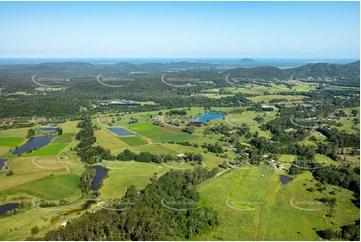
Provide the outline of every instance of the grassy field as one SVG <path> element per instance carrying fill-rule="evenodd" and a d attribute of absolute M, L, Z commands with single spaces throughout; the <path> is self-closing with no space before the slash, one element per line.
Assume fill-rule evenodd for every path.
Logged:
<path fill-rule="evenodd" d="M 5 191 L 0 191 L 0 196 L 9 196 L 16 195 L 21 193 L 30 195 L 36 197 L 40 199 L 53 200 L 59 201 L 61 199 L 67 199 L 77 194 L 79 189 L 76 187 L 78 186 L 80 177 L 78 175 L 69 174 L 65 175 L 57 175 L 51 176 L 49 175 L 45 177 L 22 184 L 12 188 Z"/>
<path fill-rule="evenodd" d="M 201 196 L 201 201 L 200 206 L 211 206 L 220 212 L 220 226 L 195 239 L 206 240 L 319 240 L 316 230 L 324 230 L 333 224 L 346 224 L 351 223 L 358 217 L 359 211 L 350 201 L 352 197 L 350 191 L 343 189 L 339 192 L 340 204 L 335 207 L 335 216 L 328 221 L 325 216 L 325 211 L 329 208 L 323 204 L 314 204 L 315 199 L 327 194 L 326 193 L 305 191 L 313 177 L 309 172 L 296 176 L 294 180 L 286 185 L 282 185 L 276 172 L 269 166 L 262 165 L 253 169 L 237 169 L 221 177 L 198 188 Z M 303 203 L 297 207 L 312 209 L 318 209 L 309 211 L 293 207 L 290 201 L 294 204 Z M 344 209 L 348 211 L 344 218 L 339 217 Z M 327 186 L 328 191 L 332 190 L 333 186 Z"/>
<path fill-rule="evenodd" d="M 46 164 L 42 162 L 41 158 L 28 157 L 22 158 L 24 157 L 18 157 L 20 158 L 12 159 L 8 164 L 8 169 L 13 171 L 15 175 L 9 176 L 5 176 L 5 173 L 0 173 L 0 181 L 1 179 L 0 187 L 0 191 L 8 190 L 9 189 L 41 178 L 50 176 L 52 173 L 56 175 L 61 175 L 66 173 L 65 167 L 59 165 L 60 163 L 54 158 L 50 158 L 53 162 L 46 162 Z M 37 166 L 33 163 L 33 158 L 37 164 L 42 164 L 41 166 L 51 165 L 53 166 L 57 165 L 57 169 L 45 169 L 41 167 Z M 40 190 L 40 187 L 35 188 Z M 47 157 L 42 159 L 48 159 Z"/>
<path fill-rule="evenodd" d="M 70 143 L 72 139 L 76 134 L 77 133 L 64 133 L 64 134 L 56 136 L 56 138 L 51 142 L 54 143 Z"/>
<path fill-rule="evenodd" d="M 327 190 L 323 192 L 308 192 L 306 188 L 316 186 L 312 174 L 307 171 L 297 176 L 293 176 L 294 180 L 286 185 L 282 185 L 279 180 L 279 174 L 284 174 L 283 170 L 275 170 L 269 165 L 254 166 L 246 165 L 197 188 L 201 196 L 200 206 L 210 206 L 219 211 L 220 226 L 194 239 L 203 240 L 319 240 L 316 231 L 352 223 L 359 215 L 359 210 L 351 202 L 352 192 L 338 187 L 326 185 Z M 4 240 L 16 239 L 23 240 L 30 236 L 30 229 L 36 225 L 41 229 L 39 237 L 55 226 L 50 222 L 52 217 L 57 216 L 64 212 L 80 207 L 79 203 L 89 199 L 89 195 L 81 199 L 78 186 L 80 177 L 84 169 L 84 164 L 70 147 L 74 148 L 79 141 L 70 144 L 69 149 L 63 150 L 79 130 L 75 125 L 80 121 L 71 121 L 59 125 L 65 133 L 57 137 L 49 145 L 31 153 L 11 159 L 7 166 L 15 172 L 13 176 L 5 176 L 5 167 L 0 174 L 0 202 L 7 203 L 15 201 L 20 195 L 30 201 L 34 198 L 58 202 L 60 199 L 75 200 L 77 204 L 62 207 L 58 210 L 41 210 L 35 207 L 22 210 L 20 214 L 2 218 L 3 223 L 0 238 Z M 205 149 L 166 143 L 170 141 L 187 141 L 198 144 L 219 142 L 220 134 L 203 135 L 205 127 L 197 128 L 192 135 L 184 133 L 179 129 L 167 126 L 163 127 L 152 125 L 152 119 L 159 111 L 101 116 L 92 120 L 101 130 L 95 130 L 96 144 L 109 149 L 115 156 L 127 148 L 135 153 L 148 152 L 155 154 L 175 154 L 188 152 L 201 153 L 204 158 L 204 166 L 210 169 L 217 167 L 226 160 L 211 153 L 203 153 Z M 99 191 L 101 200 L 122 197 L 130 185 L 135 185 L 139 191 L 148 184 L 155 173 L 159 177 L 171 169 L 194 169 L 190 164 L 173 162 L 161 163 L 151 163 L 107 161 L 101 163 L 110 170 Z M 249 89 L 231 87 L 226 89 L 234 93 L 242 92 L 256 94 L 259 96 L 248 98 L 256 102 L 267 102 L 274 98 L 301 99 L 305 96 L 290 96 L 273 95 L 281 91 L 305 91 L 313 89 L 296 81 L 298 85 L 290 89 L 284 86 L 261 87 L 257 86 Z M 263 117 L 263 112 L 246 111 L 241 114 L 230 114 L 227 119 L 234 125 L 245 123 L 251 127 L 251 132 L 256 132 L 269 139 L 272 135 L 259 129 L 260 124 L 253 120 L 258 114 L 265 119 L 264 124 L 275 117 L 276 110 Z M 29 128 L 0 131 L 0 156 L 7 153 L 16 143 L 24 141 Z M 329 208 L 323 204 L 315 206 L 311 202 L 320 197 L 329 196 L 331 191 L 335 191 L 338 203 L 332 218 L 324 216 Z M 112 118 L 121 120 L 113 122 L 111 126 L 121 126 L 144 137 L 119 137 L 106 130 Z M 190 108 L 178 108 L 177 110 L 187 109 L 187 115 L 194 118 L 206 112 L 202 106 Z M 280 155 L 279 160 L 285 168 L 289 168 L 293 155 Z M 338 163 L 322 155 L 316 155 L 316 160 L 326 165 Z M 345 125 L 339 129 L 351 130 L 351 120 L 339 120 Z M 228 123 L 224 118 L 210 121 L 209 126 Z M 211 107 L 214 111 L 227 112 L 234 108 Z M 224 95 L 218 95 L 218 89 L 213 89 L 214 93 L 206 95 L 212 98 L 219 98 Z M 314 137 L 318 140 L 327 142 L 316 130 Z M 130 117 L 138 118 L 138 124 L 128 124 Z M 319 209 L 310 211 L 300 209 L 293 206 L 291 200 L 300 207 L 308 209 Z M 70 175 L 59 161 L 60 159 L 71 171 Z M 358 156 L 355 156 L 355 164 L 359 164 Z M 264 96 L 265 91 L 273 94 Z M 351 108 L 344 111 L 349 115 Z M 160 110 L 165 114 L 168 110 Z M 305 143 L 312 144 L 313 140 Z M 235 156 L 233 151 L 228 152 Z M 55 225 L 60 226 L 60 221 Z"/>
<path fill-rule="evenodd" d="M 171 149 L 163 145 L 159 144 L 146 144 L 148 145 L 138 146 L 137 149 L 140 152 L 148 152 L 152 154 L 163 155 L 169 154 L 176 155 L 177 153 L 177 151 Z"/>
<path fill-rule="evenodd" d="M 110 169 L 108 173 L 109 177 L 103 180 L 103 185 L 99 191 L 100 193 L 100 198 L 102 199 L 121 198 L 125 193 L 127 188 L 131 185 L 135 185 L 139 189 L 143 188 L 150 183 L 149 179 L 153 176 L 155 172 L 160 176 L 168 171 L 169 169 L 161 164 L 149 163 L 143 163 L 133 161 L 129 162 L 114 162 L 105 164 Z"/>
<path fill-rule="evenodd" d="M 9 147 L 1 146 L 0 147 L 0 157 L 8 153 L 9 151 Z"/>
<path fill-rule="evenodd" d="M 227 124 L 234 126 L 242 126 L 243 123 L 245 123 L 247 127 L 250 127 L 250 132 L 254 133 L 254 132 L 258 131 L 259 135 L 267 138 L 271 138 L 271 133 L 268 131 L 264 131 L 259 128 L 260 124 L 254 120 L 252 120 L 258 116 L 262 117 L 265 121 L 262 123 L 267 123 L 275 117 L 276 113 L 275 111 L 269 113 L 264 116 L 263 112 L 246 111 L 241 114 L 232 114 L 228 115 L 226 122 L 228 120 Z"/>
<path fill-rule="evenodd" d="M 60 153 L 68 144 L 66 143 L 50 143 L 50 144 L 44 147 L 30 153 L 24 154 L 23 157 L 44 156 L 47 156 L 56 155 Z"/>
<path fill-rule="evenodd" d="M 211 154 L 207 153 L 208 154 L 202 154 L 202 155 L 204 158 L 204 164 L 208 167 L 206 168 L 212 169 L 218 167 L 218 165 L 222 164 L 225 160 L 224 158 L 221 158 Z"/>
<path fill-rule="evenodd" d="M 299 101 L 306 97 L 307 96 L 297 95 L 263 95 L 254 97 L 249 97 L 247 98 L 254 102 L 259 102 L 263 101 L 267 103 L 268 102 L 273 99 L 287 99 L 289 101 Z"/>
<path fill-rule="evenodd" d="M 24 138 L 16 137 L 3 137 L 5 138 L 0 138 L 0 146 L 15 147 L 23 143 L 24 143 L 25 139 Z"/>
<path fill-rule="evenodd" d="M 24 240 L 31 237 L 31 229 L 35 226 L 39 227 L 40 231 L 37 235 L 37 237 L 43 237 L 48 231 L 52 229 L 56 229 L 61 226 L 62 221 L 55 224 L 51 223 L 51 219 L 61 214 L 63 211 L 55 210 L 34 208 L 30 209 L 23 210 L 18 214 L 1 218 L 2 224 L 2 228 L 0 231 L 0 240 L 11 241 L 20 240 Z M 73 205 L 62 206 L 62 209 L 70 211 L 81 207 L 81 204 L 71 204 Z"/>
<path fill-rule="evenodd" d="M 95 135 L 97 142 L 96 141 L 97 146 L 98 144 L 106 148 L 111 150 L 112 154 L 116 155 L 128 148 L 134 152 L 137 152 L 133 148 L 126 143 L 124 142 L 118 137 L 112 134 L 106 130 L 104 129 L 100 129 L 102 130 L 97 130 L 95 131 Z"/>
<path fill-rule="evenodd" d="M 0 131 L 0 137 L 24 137 L 24 139 L 27 135 L 29 128 L 19 128 L 17 129 L 12 129 L 4 130 Z"/>
<path fill-rule="evenodd" d="M 64 134 L 69 133 L 75 133 L 79 132 L 80 129 L 75 127 L 77 126 L 76 125 L 81 121 L 77 120 L 79 121 L 68 121 L 65 123 L 59 124 L 59 127 L 63 129 L 63 132 Z"/>
<path fill-rule="evenodd" d="M 142 124 L 136 124 L 127 126 L 129 129 L 141 135 L 143 135 L 151 139 L 155 142 L 165 142 L 173 140 L 174 141 L 182 141 L 187 139 L 190 138 L 187 134 L 175 134 L 161 127 L 157 126 L 148 123 L 144 123 Z"/>
<path fill-rule="evenodd" d="M 134 136 L 135 137 L 120 137 L 119 139 L 127 144 L 131 146 L 138 146 L 143 145 L 148 143 L 144 140 L 138 137 Z"/>
<path fill-rule="evenodd" d="M 156 138 L 155 137 L 154 142 L 167 142 L 172 141 L 176 142 L 183 141 L 187 141 L 192 142 L 192 139 L 194 139 L 198 138 L 198 136 L 182 133 L 184 134 L 173 134 L 161 137 Z"/>
<path fill-rule="evenodd" d="M 341 127 L 336 126 L 337 129 L 342 132 L 343 131 L 345 131 L 347 133 L 351 133 L 355 134 L 359 133 L 360 129 L 360 127 L 359 123 L 356 125 L 354 125 L 353 117 L 351 118 L 345 117 L 341 117 L 339 121 L 342 125 Z"/>

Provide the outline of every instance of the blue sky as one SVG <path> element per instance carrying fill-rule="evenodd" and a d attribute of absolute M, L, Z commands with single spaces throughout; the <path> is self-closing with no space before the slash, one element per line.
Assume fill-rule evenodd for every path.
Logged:
<path fill-rule="evenodd" d="M 80 58 L 177 58 L 201 58 L 320 58 L 359 58 L 360 50 L 360 2 L 0 2 L 0 58 L 45 58 L 49 57 Z"/>

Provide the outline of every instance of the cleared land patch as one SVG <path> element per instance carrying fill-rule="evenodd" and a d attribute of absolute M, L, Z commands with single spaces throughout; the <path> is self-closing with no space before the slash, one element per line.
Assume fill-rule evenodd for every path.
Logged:
<path fill-rule="evenodd" d="M 125 193 L 127 188 L 131 185 L 135 185 L 138 190 L 143 188 L 150 183 L 150 179 L 156 171 L 158 177 L 166 173 L 169 169 L 161 164 L 151 163 L 143 163 L 132 161 L 127 162 L 114 162 L 107 164 L 109 171 L 108 173 L 109 177 L 103 180 L 103 186 L 99 189 L 100 195 L 103 199 L 121 198 Z"/>

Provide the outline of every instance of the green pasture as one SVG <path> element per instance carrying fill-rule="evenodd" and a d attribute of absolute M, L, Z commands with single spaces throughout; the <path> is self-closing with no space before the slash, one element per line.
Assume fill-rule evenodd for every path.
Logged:
<path fill-rule="evenodd" d="M 325 217 L 329 210 L 327 205 L 313 202 L 318 198 L 325 196 L 329 196 L 329 192 L 337 187 L 326 185 L 328 191 L 320 192 L 310 192 L 305 189 L 316 184 L 312 178 L 312 174 L 308 172 L 295 176 L 293 181 L 285 185 L 280 183 L 278 174 L 269 165 L 253 166 L 249 165 L 232 171 L 198 188 L 201 198 L 200 206 L 211 206 L 219 211 L 220 225 L 212 230 L 196 238 L 198 240 L 320 240 L 315 231 L 321 230 L 341 224 L 351 224 L 359 215 L 359 210 L 351 201 L 352 195 L 350 191 L 343 189 L 339 189 L 336 194 L 338 203 L 335 208 L 335 216 L 330 218 Z M 341 215 L 344 210 L 348 211 L 342 219 Z M 282 160 L 289 158 L 281 156 Z"/>
<path fill-rule="evenodd" d="M 50 143 L 50 144 L 44 147 L 34 151 L 30 153 L 24 153 L 23 157 L 44 156 L 58 155 L 56 154 L 58 154 L 64 149 L 68 146 L 68 144 L 60 143 Z"/>
<path fill-rule="evenodd" d="M 121 198 L 125 193 L 127 189 L 130 185 L 135 185 L 139 191 L 140 190 L 150 183 L 149 179 L 154 176 L 155 171 L 159 177 L 165 173 L 170 169 L 163 165 L 149 162 L 150 163 L 143 163 L 132 161 L 128 162 L 108 162 L 104 165 L 109 169 L 107 178 L 103 180 L 103 186 L 99 189 L 100 195 L 100 199 Z"/>
<path fill-rule="evenodd" d="M 134 137 L 120 137 L 119 139 L 127 144 L 131 146 L 138 146 L 147 144 L 148 143 L 144 140 L 136 136 L 132 136 Z"/>
<path fill-rule="evenodd" d="M 56 157 L 18 157 L 7 162 L 8 169 L 13 171 L 14 175 L 10 176 L 6 176 L 4 172 L 0 172 L 0 191 L 11 189 L 20 185 L 24 184 L 46 177 L 50 176 L 51 174 L 58 175 L 62 175 L 66 173 L 66 169 L 60 164 Z M 38 190 L 41 190 L 41 187 L 37 187 Z M 50 167 L 52 169 L 46 169 Z M 35 163 L 34 165 L 33 160 Z"/>
<path fill-rule="evenodd" d="M 0 146 L 15 147 L 25 142 L 25 139 L 20 137 L 1 137 L 0 140 Z"/>
<path fill-rule="evenodd" d="M 51 142 L 54 143 L 70 143 L 72 139 L 76 134 L 77 133 L 64 133 L 61 135 L 57 135 L 56 138 Z"/>
<path fill-rule="evenodd" d="M 263 101 L 266 103 L 273 99 L 287 99 L 287 101 L 303 101 L 301 100 L 308 97 L 301 95 L 259 95 L 261 96 L 249 97 L 247 98 L 254 102 L 259 102 Z"/>

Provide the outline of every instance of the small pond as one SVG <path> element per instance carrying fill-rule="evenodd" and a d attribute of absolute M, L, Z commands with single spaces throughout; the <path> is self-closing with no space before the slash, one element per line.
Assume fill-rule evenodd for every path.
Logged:
<path fill-rule="evenodd" d="M 19 207 L 19 203 L 9 203 L 11 204 L 0 205 L 0 214 L 4 214 L 9 211 L 13 210 Z"/>
<path fill-rule="evenodd" d="M 0 169 L 1 171 L 4 166 L 6 161 L 8 161 L 8 159 L 6 159 L 0 158 Z"/>
<path fill-rule="evenodd" d="M 134 134 L 124 129 L 117 127 L 113 128 L 106 128 L 110 131 L 118 135 L 119 136 L 125 136 L 134 135 Z"/>
<path fill-rule="evenodd" d="M 284 185 L 292 181 L 293 179 L 293 178 L 286 176 L 281 175 L 279 176 L 280 178 L 280 182 Z"/>
<path fill-rule="evenodd" d="M 200 116 L 195 120 L 193 121 L 203 122 L 207 122 L 208 120 L 210 121 L 216 119 L 225 117 L 225 114 L 220 113 L 208 112 L 210 113 L 206 113 Z"/>
<path fill-rule="evenodd" d="M 91 204 L 95 204 L 97 202 L 94 200 L 87 200 L 83 207 L 83 209 L 87 209 Z"/>
<path fill-rule="evenodd" d="M 51 141 L 55 136 L 38 136 L 29 140 L 24 144 L 13 151 L 12 154 L 20 154 L 28 151 L 29 150 L 33 150 L 36 148 L 41 148 L 49 144 Z"/>

